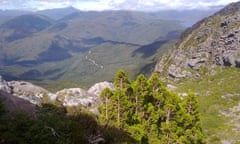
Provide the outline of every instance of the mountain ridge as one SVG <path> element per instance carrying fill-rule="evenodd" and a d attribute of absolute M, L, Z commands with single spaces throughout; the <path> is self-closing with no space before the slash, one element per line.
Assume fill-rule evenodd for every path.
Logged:
<path fill-rule="evenodd" d="M 199 105 L 200 112 L 202 116 L 203 128 L 207 137 L 207 143 L 220 143 L 224 144 L 237 143 L 239 142 L 239 117 L 235 114 L 240 112 L 239 106 L 240 104 L 239 89 L 240 89 L 238 84 L 240 71 L 239 66 L 240 42 L 240 27 L 239 23 L 240 19 L 240 2 L 232 3 L 213 15 L 200 21 L 184 32 L 179 39 L 168 53 L 159 58 L 158 62 L 155 66 L 155 72 L 158 72 L 162 79 L 168 84 L 174 87 L 174 91 L 184 94 L 191 92 L 198 95 Z"/>
<path fill-rule="evenodd" d="M 171 77 L 180 78 L 195 76 L 194 75 L 198 77 L 200 72 L 196 72 L 205 69 L 203 68 L 211 69 L 210 67 L 214 65 L 231 66 L 238 66 L 238 58 L 239 48 L 238 50 L 239 42 L 239 27 L 238 23 L 239 19 L 239 3 L 230 4 L 230 5 L 211 16 L 202 20 L 194 25 L 188 29 L 180 36 L 180 40 L 177 42 L 175 50 L 170 53 L 173 53 L 161 59 L 155 70 L 161 73 L 165 69 Z M 231 47 L 230 49 L 227 47 Z"/>

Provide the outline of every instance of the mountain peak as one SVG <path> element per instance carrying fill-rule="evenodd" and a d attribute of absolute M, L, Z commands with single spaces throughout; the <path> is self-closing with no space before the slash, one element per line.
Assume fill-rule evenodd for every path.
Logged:
<path fill-rule="evenodd" d="M 234 2 L 236 3 L 232 3 L 228 5 L 218 12 L 215 14 L 225 15 L 230 14 L 236 12 L 240 10 L 240 2 Z"/>

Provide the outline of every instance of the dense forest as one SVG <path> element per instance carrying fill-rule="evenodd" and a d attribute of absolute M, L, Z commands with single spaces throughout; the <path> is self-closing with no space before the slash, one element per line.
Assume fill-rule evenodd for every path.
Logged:
<path fill-rule="evenodd" d="M 52 104 L 44 104 L 40 107 L 38 107 L 34 115 L 30 115 L 22 113 L 11 113 L 6 110 L 2 104 L 0 104 L 0 144 L 24 144 L 28 143 L 41 144 L 55 143 L 56 144 L 94 143 L 94 137 L 100 137 L 102 143 L 116 144 L 121 143 L 164 144 L 200 144 L 205 143 L 205 138 L 201 127 L 200 116 L 198 110 L 198 104 L 196 96 L 192 94 L 182 97 L 173 92 L 167 90 L 164 85 L 159 79 L 159 75 L 155 73 L 148 79 L 143 75 L 139 75 L 135 81 L 131 82 L 126 74 L 123 70 L 119 70 L 116 74 L 114 80 L 115 89 L 104 89 L 101 94 L 102 103 L 99 107 L 99 115 L 90 114 L 76 107 L 73 114 L 73 108 L 66 108 Z"/>

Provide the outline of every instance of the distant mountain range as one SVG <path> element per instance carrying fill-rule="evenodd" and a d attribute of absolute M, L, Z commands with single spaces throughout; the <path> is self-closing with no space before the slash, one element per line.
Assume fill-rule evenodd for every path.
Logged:
<path fill-rule="evenodd" d="M 137 13 L 141 13 L 142 15 L 146 15 L 145 14 L 154 16 L 155 18 L 159 18 L 165 20 L 177 20 L 181 21 L 184 25 L 189 27 L 190 26 L 195 23 L 199 20 L 205 17 L 209 16 L 215 12 L 219 9 L 220 9 L 224 6 L 222 6 L 218 8 L 214 8 L 207 10 L 197 10 L 199 9 L 191 10 L 180 10 L 182 11 L 176 10 L 164 10 L 153 12 L 140 12 L 140 11 Z M 3 21 L 13 17 L 22 15 L 27 14 L 36 14 L 45 15 L 52 19 L 57 20 L 59 20 L 70 14 L 75 12 L 79 12 L 79 10 L 75 8 L 71 7 L 65 7 L 67 8 L 50 9 L 33 12 L 32 11 L 16 10 L 0 10 L 0 16 L 1 18 L 0 23 L 3 22 Z M 83 13 L 85 12 L 83 11 L 82 11 Z"/>
<path fill-rule="evenodd" d="M 166 11 L 164 12 L 148 13 L 128 11 L 107 11 L 99 12 L 91 11 L 87 12 L 79 11 L 71 7 L 70 8 L 47 10 L 35 12 L 17 11 L 0 11 L 0 18 L 2 18 L 0 22 L 0 66 L 1 64 L 0 73 L 5 79 L 10 80 L 15 79 L 40 81 L 45 80 L 68 80 L 88 86 L 103 80 L 111 80 L 111 78 L 118 69 L 124 69 L 128 71 L 131 77 L 133 77 L 140 72 L 148 72 L 152 70 L 157 56 L 169 46 L 169 43 L 176 39 L 185 28 L 184 23 L 191 24 L 197 20 L 212 13 L 213 12 L 198 12 L 194 14 L 187 12 Z M 167 13 L 170 17 L 166 17 Z M 183 16 L 181 19 L 179 15 Z"/>

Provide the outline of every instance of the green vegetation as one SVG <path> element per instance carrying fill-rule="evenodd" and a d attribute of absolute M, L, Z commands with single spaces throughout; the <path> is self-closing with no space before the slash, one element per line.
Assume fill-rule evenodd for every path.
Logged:
<path fill-rule="evenodd" d="M 220 29 L 220 25 L 222 20 L 221 17 L 217 16 L 213 18 L 212 19 L 209 23 L 209 25 L 208 23 L 205 25 L 208 25 L 215 28 L 218 30 Z"/>
<path fill-rule="evenodd" d="M 240 88 L 238 84 L 240 80 L 239 78 L 240 70 L 237 68 L 232 67 L 228 67 L 224 68 L 217 67 L 215 68 L 216 74 L 214 75 L 210 75 L 206 72 L 205 76 L 200 79 L 186 79 L 174 84 L 178 87 L 178 93 L 193 92 L 199 95 L 198 99 L 199 103 L 199 110 L 202 117 L 202 121 L 203 129 L 208 137 L 208 142 L 212 144 L 219 143 L 223 140 L 239 140 L 239 133 L 234 130 L 239 121 L 235 121 L 233 116 L 227 117 L 222 113 L 229 111 L 229 109 L 239 104 L 240 100 L 239 92 L 240 94 Z"/>
<path fill-rule="evenodd" d="M 195 95 L 190 94 L 185 97 L 181 98 L 175 93 L 166 90 L 159 78 L 159 76 L 155 73 L 148 79 L 143 75 L 139 75 L 135 81 L 131 83 L 127 75 L 124 71 L 121 70 L 117 72 L 114 80 L 115 90 L 106 89 L 102 91 L 101 98 L 103 103 L 100 109 L 99 121 L 107 127 L 116 127 L 124 130 L 130 133 L 132 137 L 136 139 L 140 143 L 152 143 L 156 144 L 179 143 L 199 144 L 204 143 L 204 136 L 201 127 L 200 118 L 198 110 L 198 103 Z"/>
<path fill-rule="evenodd" d="M 192 32 L 191 37 L 185 41 L 183 45 L 183 49 L 186 51 L 189 50 L 189 47 L 197 47 L 198 45 L 203 43 L 207 40 L 208 36 L 207 34 L 204 34 L 204 30 L 200 30 L 202 29 L 193 31 L 193 34 Z"/>
<path fill-rule="evenodd" d="M 42 87 L 46 89 L 51 92 L 56 92 L 61 90 L 65 88 L 72 88 L 76 87 L 87 88 L 87 87 L 80 85 L 71 81 L 64 80 L 54 81 L 47 80 L 43 81 L 38 81 L 40 82 L 34 81 L 29 81 L 32 83 Z"/>
<path fill-rule="evenodd" d="M 121 144 L 125 143 L 132 144 L 140 143 L 145 144 L 149 143 L 154 144 L 181 143 L 198 144 L 205 143 L 205 138 L 201 127 L 200 118 L 196 96 L 190 94 L 182 98 L 172 92 L 166 90 L 163 84 L 159 79 L 159 75 L 155 73 L 148 79 L 143 75 L 139 75 L 134 82 L 130 81 L 127 74 L 123 71 L 119 69 L 114 79 L 115 90 L 104 89 L 101 94 L 102 104 L 99 108 L 100 112 L 98 116 L 93 115 L 78 107 L 70 107 L 64 108 L 60 106 L 56 106 L 51 104 L 42 104 L 42 106 L 37 108 L 36 113 L 32 116 L 22 113 L 11 113 L 5 110 L 0 102 L 0 141 L 8 144 L 17 143 L 22 144 L 26 143 L 43 144 L 53 143 L 60 144 L 90 143 L 94 136 L 99 136 L 104 139 L 104 143 L 109 144 Z"/>
<path fill-rule="evenodd" d="M 53 63 L 45 64 L 40 66 L 42 72 L 43 74 L 50 66 L 50 70 L 59 69 L 54 76 L 59 74 L 62 71 L 66 71 L 63 76 L 60 80 L 52 80 L 30 81 L 35 84 L 43 87 L 49 90 L 54 92 L 60 90 L 64 88 L 77 87 L 85 88 L 87 89 L 95 83 L 103 81 L 113 81 L 112 75 L 119 69 L 125 69 L 127 72 L 130 79 L 132 80 L 136 78 L 138 73 L 143 73 L 147 75 L 150 75 L 153 68 L 155 64 L 159 57 L 171 49 L 174 44 L 174 41 L 171 42 L 163 44 L 159 50 L 153 55 L 149 57 L 145 58 L 142 57 L 143 53 L 138 53 L 134 56 L 132 56 L 133 51 L 137 48 L 134 46 L 128 46 L 121 44 L 120 45 L 108 43 L 106 44 L 102 44 L 91 50 L 91 54 L 88 56 L 92 59 L 95 60 L 98 64 L 103 65 L 103 68 L 98 67 L 92 63 L 88 60 L 84 59 L 83 60 L 81 56 L 77 56 L 68 61 L 56 63 L 54 66 Z M 16 67 L 20 72 L 25 70 L 15 65 L 15 67 L 4 67 L 4 71 L 15 71 Z M 52 75 L 51 76 L 47 76 L 43 79 L 51 79 Z M 147 65 L 153 65 L 149 67 L 144 67 Z M 71 65 L 67 64 L 71 62 Z"/>
<path fill-rule="evenodd" d="M 5 111 L 3 106 L 4 105 L 0 104 L 0 139 L 1 143 L 10 144 L 32 144 L 30 143 L 39 144 L 88 144 L 92 137 L 100 135 L 103 137 L 106 144 L 111 144 L 126 143 L 133 144 L 137 142 L 132 138 L 125 132 L 121 130 L 111 127 L 105 128 L 98 124 L 95 116 L 87 113 L 80 112 L 73 114 L 68 114 L 65 108 L 61 107 L 57 107 L 53 105 L 48 104 L 44 104 L 41 108 L 38 108 L 37 113 L 32 117 L 27 114 L 23 113 L 12 113 Z"/>

